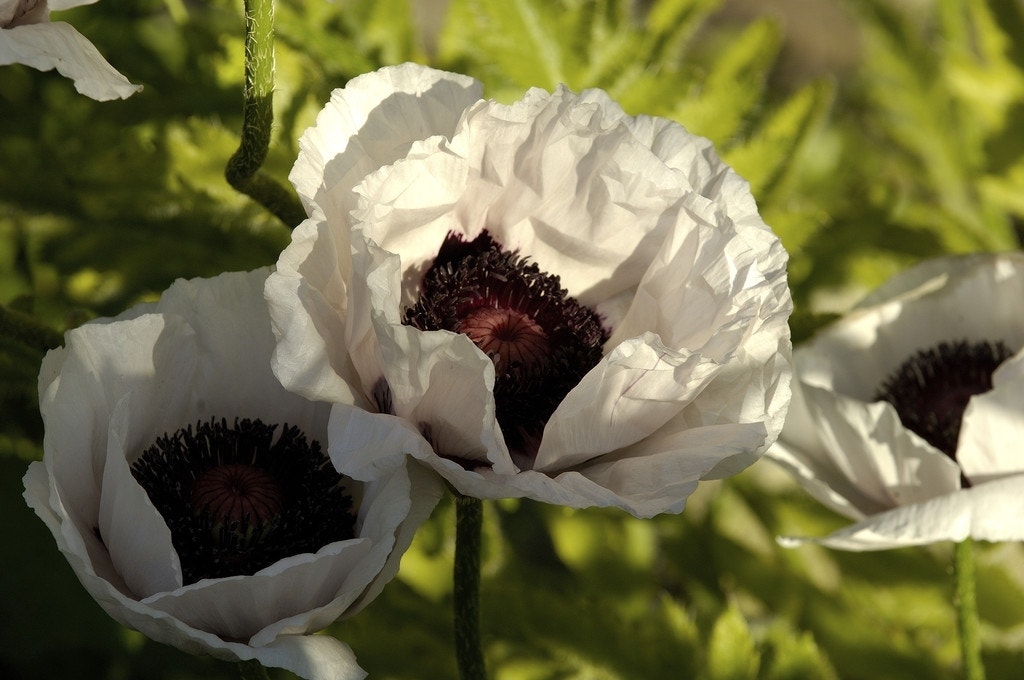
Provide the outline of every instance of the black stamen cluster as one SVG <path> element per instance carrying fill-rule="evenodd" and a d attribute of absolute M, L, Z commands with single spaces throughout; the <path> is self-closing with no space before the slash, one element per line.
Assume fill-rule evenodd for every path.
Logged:
<path fill-rule="evenodd" d="M 941 343 L 933 348 L 920 351 L 902 364 L 880 387 L 874 399 L 892 403 L 903 425 L 955 460 L 957 445 L 963 414 L 971 397 L 992 390 L 992 372 L 1013 354 L 1004 343 L 956 341 Z"/>
<path fill-rule="evenodd" d="M 158 439 L 131 466 L 132 473 L 168 524 L 174 547 L 179 556 L 186 585 L 203 579 L 252 574 L 288 556 L 315 552 L 327 544 L 354 537 L 355 522 L 352 499 L 343 489 L 343 477 L 337 472 L 316 441 L 309 442 L 297 427 L 284 425 L 275 439 L 276 425 L 266 425 L 259 420 L 237 419 L 232 427 L 223 419 L 199 423 Z M 276 511 L 273 517 L 252 517 L 249 513 L 238 519 L 211 511 L 211 504 L 197 502 L 196 485 L 210 470 L 228 465 L 232 471 L 249 467 L 256 469 L 259 480 L 273 479 L 273 504 L 256 507 L 273 507 Z"/>
<path fill-rule="evenodd" d="M 561 287 L 559 276 L 547 274 L 516 252 L 506 251 L 486 230 L 470 242 L 453 233 L 448 235 L 430 269 L 425 273 L 419 299 L 405 314 L 404 323 L 423 330 L 443 330 L 466 333 L 467 320 L 487 309 L 502 310 L 516 316 L 524 315 L 539 329 L 522 344 L 520 355 L 528 359 L 492 356 L 496 369 L 495 395 L 497 419 L 509 448 L 529 456 L 535 455 L 545 424 L 564 397 L 602 357 L 602 347 L 608 338 L 597 314 L 579 303 Z M 536 351 L 542 345 L 546 351 Z"/>

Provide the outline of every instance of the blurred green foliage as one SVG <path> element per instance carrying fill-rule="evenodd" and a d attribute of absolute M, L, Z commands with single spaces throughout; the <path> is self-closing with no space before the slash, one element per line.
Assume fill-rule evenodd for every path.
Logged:
<path fill-rule="evenodd" d="M 712 139 L 726 160 L 750 181 L 763 215 L 790 250 L 794 337 L 799 341 L 865 290 L 917 260 L 945 253 L 1016 248 L 1024 207 L 1024 18 L 1021 3 L 1008 0 L 933 0 L 911 4 L 870 0 L 848 4 L 850 22 L 834 37 L 860 46 L 855 69 L 798 82 L 777 69 L 788 27 L 772 15 L 740 23 L 727 22 L 719 0 L 453 0 L 436 31 L 426 29 L 434 10 L 415 0 L 291 0 L 278 2 L 276 128 L 266 169 L 285 183 L 299 137 L 336 86 L 382 65 L 414 60 L 478 77 L 491 97 L 513 101 L 528 87 L 602 87 L 631 112 L 669 117 Z M 120 0 L 61 13 L 144 92 L 125 101 L 99 103 L 83 98 L 62 77 L 12 65 L 0 70 L 0 409 L 0 502 L 6 538 L 0 584 L 0 675 L 6 678 L 228 678 L 236 673 L 230 665 L 185 655 L 118 627 L 90 600 L 19 495 L 26 461 L 42 456 L 35 381 L 41 356 L 63 330 L 157 295 L 175 279 L 271 264 L 290 236 L 288 228 L 227 185 L 222 174 L 241 127 L 242 7 L 235 1 Z M 482 608 L 486 654 L 496 679 L 612 678 L 789 679 L 959 677 L 948 545 L 864 555 L 830 552 L 814 546 L 784 551 L 773 541 L 777 534 L 817 535 L 843 525 L 765 462 L 734 479 L 702 486 L 682 515 L 639 521 L 609 510 L 574 512 L 522 501 L 487 504 Z M 455 677 L 450 628 L 453 509 L 446 501 L 419 533 L 397 579 L 363 614 L 333 626 L 375 678 Z M 1024 663 L 1024 552 L 1018 544 L 983 547 L 978 588 L 989 678 L 1017 678 Z"/>

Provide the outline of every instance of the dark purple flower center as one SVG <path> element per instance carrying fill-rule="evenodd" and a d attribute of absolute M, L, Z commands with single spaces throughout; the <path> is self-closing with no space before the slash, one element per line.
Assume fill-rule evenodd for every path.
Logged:
<path fill-rule="evenodd" d="M 180 560 L 186 585 L 203 579 L 252 574 L 284 558 L 303 553 L 313 553 L 329 543 L 353 538 L 355 522 L 351 498 L 344 490 L 344 480 L 321 450 L 318 441 L 309 442 L 299 429 L 285 425 L 275 438 L 276 426 L 245 419 L 228 426 L 226 420 L 213 420 L 160 437 L 131 466 L 132 473 L 167 523 Z"/>
<path fill-rule="evenodd" d="M 944 342 L 931 349 L 922 350 L 905 361 L 880 387 L 874 399 L 886 401 L 893 405 L 903 425 L 955 460 L 957 446 L 963 414 L 972 396 L 990 391 L 992 387 L 992 374 L 1012 353 L 1002 341 L 997 343 L 957 341 L 948 343 Z"/>
<path fill-rule="evenodd" d="M 561 288 L 559 277 L 542 272 L 537 265 L 504 248 L 485 230 L 471 242 L 449 233 L 424 277 L 419 298 L 405 313 L 404 323 L 423 330 L 446 330 L 467 335 L 494 363 L 496 416 L 510 450 L 528 458 L 535 456 L 546 422 L 564 397 L 601 358 L 603 343 L 609 338 L 597 314 L 571 297 Z"/>

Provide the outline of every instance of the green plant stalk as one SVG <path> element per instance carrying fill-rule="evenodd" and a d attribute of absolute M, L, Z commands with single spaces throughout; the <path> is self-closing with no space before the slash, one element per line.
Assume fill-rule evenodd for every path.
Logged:
<path fill-rule="evenodd" d="M 273 123 L 273 95 L 275 72 L 274 47 L 274 0 L 245 0 L 245 75 L 242 130 L 239 148 L 226 164 L 225 177 L 231 186 L 254 199 L 292 229 L 307 217 L 301 204 L 292 192 L 260 169 L 267 156 Z"/>
<path fill-rule="evenodd" d="M 973 540 L 969 538 L 956 544 L 954 556 L 955 599 L 961 646 L 965 680 L 984 680 L 985 672 L 981 657 L 980 628 L 976 597 L 976 570 Z"/>
<path fill-rule="evenodd" d="M 456 540 L 453 575 L 454 621 L 454 635 L 456 656 L 461 680 L 483 680 L 487 677 L 481 646 L 479 616 L 480 563 L 482 522 L 482 501 L 476 498 L 464 496 L 455 492 L 456 514 Z"/>
<path fill-rule="evenodd" d="M 239 674 L 242 680 L 269 680 L 269 675 L 266 668 L 257 661 L 253 660 L 243 661 L 238 663 Z"/>

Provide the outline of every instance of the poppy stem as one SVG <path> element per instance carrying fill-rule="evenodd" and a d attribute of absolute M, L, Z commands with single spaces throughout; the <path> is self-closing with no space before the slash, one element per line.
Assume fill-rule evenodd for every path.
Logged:
<path fill-rule="evenodd" d="M 981 656 L 980 627 L 975 590 L 976 572 L 974 545 L 970 537 L 955 545 L 954 562 L 955 596 L 965 680 L 984 680 L 985 672 Z"/>
<path fill-rule="evenodd" d="M 238 662 L 239 677 L 243 680 L 269 680 L 269 674 L 264 666 L 257 661 L 252 660 Z"/>
<path fill-rule="evenodd" d="M 225 177 L 231 186 L 260 203 L 291 229 L 306 218 L 304 209 L 292 192 L 260 168 L 266 158 L 273 124 L 273 95 L 275 72 L 274 47 L 274 0 L 245 0 L 245 75 L 242 130 L 239 148 L 226 164 Z"/>
<path fill-rule="evenodd" d="M 453 595 L 454 599 L 454 627 L 455 649 L 461 680 L 483 680 L 487 677 L 481 645 L 479 615 L 480 561 L 482 525 L 482 500 L 455 492 L 456 514 L 456 543 L 455 547 Z"/>

